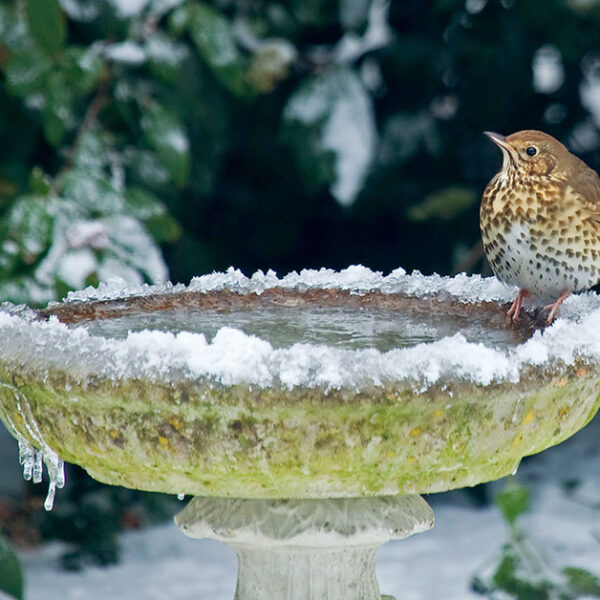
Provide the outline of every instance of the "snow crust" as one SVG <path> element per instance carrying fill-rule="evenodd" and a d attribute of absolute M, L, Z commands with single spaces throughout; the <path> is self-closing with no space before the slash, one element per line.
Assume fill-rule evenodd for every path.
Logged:
<path fill-rule="evenodd" d="M 223 327 L 209 340 L 204 334 L 185 331 L 176 334 L 157 330 L 130 331 L 125 339 L 113 339 L 91 334 L 84 326 L 68 327 L 52 317 L 48 322 L 37 321 L 9 310 L 0 311 L 0 358 L 5 364 L 32 370 L 42 376 L 54 369 L 64 370 L 82 383 L 95 376 L 116 380 L 139 379 L 154 381 L 208 381 L 226 385 L 243 384 L 263 387 L 282 386 L 289 389 L 299 386 L 325 389 L 363 389 L 372 385 L 381 386 L 391 382 L 407 382 L 420 392 L 433 385 L 452 380 L 467 381 L 482 385 L 508 381 L 517 382 L 523 369 L 529 366 L 571 364 L 579 358 L 595 362 L 600 361 L 600 299 L 595 293 L 568 298 L 555 325 L 519 345 L 503 348 L 470 342 L 460 333 L 432 342 L 383 352 L 373 348 L 351 349 L 318 344 L 297 343 L 285 348 L 274 347 L 270 342 L 227 326 Z M 466 302 L 477 300 L 510 300 L 514 292 L 493 278 L 461 275 L 455 277 L 427 276 L 417 273 L 408 275 L 400 268 L 385 276 L 357 265 L 340 272 L 325 269 L 290 274 L 280 279 L 274 272 L 259 272 L 248 278 L 235 269 L 196 278 L 187 286 L 128 286 L 115 281 L 68 296 L 71 302 L 85 298 L 118 298 L 130 295 L 188 290 L 203 292 L 227 288 L 240 293 L 258 293 L 275 286 L 298 289 L 319 288 L 337 288 L 359 293 L 378 289 L 385 293 L 402 292 L 422 297 L 442 293 Z"/>
<path fill-rule="evenodd" d="M 82 290 L 69 292 L 65 301 L 107 300 L 146 295 L 190 291 L 202 293 L 227 289 L 240 294 L 253 293 L 260 294 L 266 290 L 278 287 L 303 291 L 310 289 L 333 289 L 346 290 L 357 294 L 378 291 L 385 293 L 399 293 L 417 297 L 429 297 L 442 294 L 450 295 L 464 302 L 497 301 L 511 301 L 518 290 L 502 283 L 494 277 L 485 278 L 478 275 L 469 276 L 463 273 L 452 277 L 435 274 L 426 276 L 417 271 L 407 274 L 404 269 L 398 268 L 385 276 L 379 271 L 374 271 L 361 265 L 353 265 L 340 271 L 326 268 L 293 271 L 280 278 L 275 271 L 269 270 L 265 273 L 260 270 L 248 277 L 238 269 L 231 267 L 225 272 L 217 272 L 193 278 L 187 287 L 181 284 L 133 285 L 120 278 L 111 278 L 97 287 L 90 286 Z"/>

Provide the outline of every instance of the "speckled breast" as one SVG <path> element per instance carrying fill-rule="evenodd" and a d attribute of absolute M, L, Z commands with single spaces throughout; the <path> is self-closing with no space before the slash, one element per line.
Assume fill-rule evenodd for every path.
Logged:
<path fill-rule="evenodd" d="M 600 231 L 598 225 L 586 215 L 567 184 L 541 184 L 529 180 L 524 182 L 506 175 L 501 172 L 488 185 L 483 195 L 480 214 L 480 223 L 485 254 L 495 275 L 503 281 L 541 296 L 556 296 L 567 290 L 578 291 L 590 288 L 600 280 Z"/>

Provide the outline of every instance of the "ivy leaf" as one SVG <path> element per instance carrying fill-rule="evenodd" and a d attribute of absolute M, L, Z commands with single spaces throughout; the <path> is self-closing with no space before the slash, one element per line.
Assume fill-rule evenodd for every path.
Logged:
<path fill-rule="evenodd" d="M 245 78 L 246 66 L 236 44 L 231 23 L 223 16 L 207 4 L 200 3 L 195 6 L 189 17 L 189 29 L 192 39 L 202 57 L 222 84 L 231 92 L 239 96 L 247 96 L 250 92 Z"/>
<path fill-rule="evenodd" d="M 530 493 L 527 488 L 516 484 L 512 484 L 506 486 L 496 497 L 496 501 L 503 514 L 504 518 L 511 526 L 514 525 L 518 517 L 529 509 L 530 501 Z"/>
<path fill-rule="evenodd" d="M 156 103 L 152 102 L 146 106 L 141 120 L 141 125 L 148 144 L 156 153 L 161 163 L 168 171 L 174 183 L 181 187 L 187 183 L 189 168 L 189 142 L 187 134 L 176 113 Z"/>
<path fill-rule="evenodd" d="M 600 598 L 600 581 L 598 577 L 583 569 L 575 567 L 565 567 L 562 572 L 567 578 L 570 589 L 578 596 L 586 596 Z"/>
<path fill-rule="evenodd" d="M 40 48 L 44 50 L 47 54 L 54 54 L 58 52 L 63 48 L 66 38 L 66 24 L 59 5 L 58 0 L 26 0 L 26 16 L 29 30 L 32 37 Z"/>
<path fill-rule="evenodd" d="M 349 67 L 335 67 L 305 81 L 290 98 L 283 112 L 284 138 L 294 150 L 299 168 L 303 171 L 308 184 L 327 184 L 332 194 L 341 205 L 349 205 L 354 201 L 360 191 L 374 156 L 376 137 L 375 119 L 371 100 L 357 74 Z"/>
<path fill-rule="evenodd" d="M 8 545 L 3 536 L 0 536 L 0 596 L 2 592 L 17 600 L 22 600 L 24 588 L 22 572 L 19 561 L 16 555 Z"/>

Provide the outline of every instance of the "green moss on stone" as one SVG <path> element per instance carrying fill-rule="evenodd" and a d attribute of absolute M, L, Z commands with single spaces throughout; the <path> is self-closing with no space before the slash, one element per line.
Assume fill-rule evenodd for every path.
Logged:
<path fill-rule="evenodd" d="M 260 498 L 274 497 L 307 498 L 426 493 L 463 487 L 503 477 L 513 471 L 523 457 L 563 441 L 586 424 L 599 408 L 598 371 L 573 367 L 552 373 L 530 370 L 519 384 L 506 383 L 484 387 L 469 383 L 457 383 L 418 394 L 406 385 L 399 384 L 359 391 L 335 390 L 328 393 L 316 389 L 266 390 L 244 386 L 227 387 L 208 383 L 154 384 L 147 381 L 91 381 L 84 387 L 58 372 L 42 378 L 0 367 L 0 414 L 7 427 L 39 447 L 31 426 L 33 420 L 47 444 L 65 460 L 81 465 L 99 481 L 145 490 L 210 496 Z"/>

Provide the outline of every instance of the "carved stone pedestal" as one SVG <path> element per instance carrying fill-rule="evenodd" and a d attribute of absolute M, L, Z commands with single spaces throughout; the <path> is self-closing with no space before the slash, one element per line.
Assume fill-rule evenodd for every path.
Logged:
<path fill-rule="evenodd" d="M 375 574 L 375 560 L 377 549 L 389 540 L 404 538 L 431 528 L 433 524 L 433 511 L 419 495 L 390 497 L 319 500 L 247 500 L 195 497 L 176 518 L 176 523 L 187 536 L 194 538 L 210 538 L 225 542 L 233 547 L 238 557 L 238 576 L 235 600 L 382 600 Z"/>

